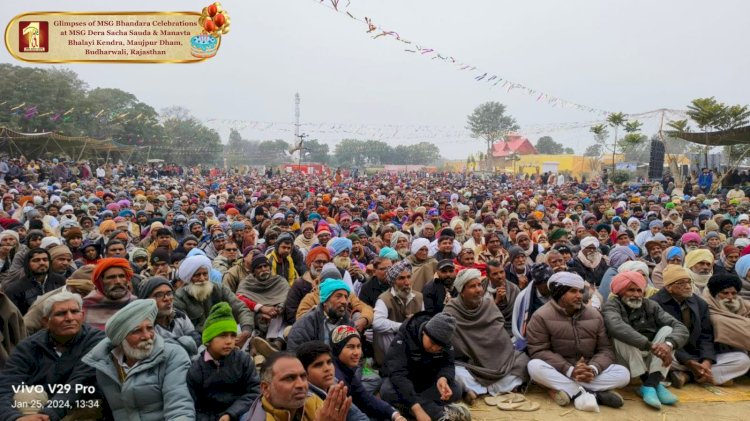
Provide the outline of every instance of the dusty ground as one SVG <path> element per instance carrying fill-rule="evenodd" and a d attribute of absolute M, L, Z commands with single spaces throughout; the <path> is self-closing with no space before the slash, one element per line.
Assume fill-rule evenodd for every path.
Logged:
<path fill-rule="evenodd" d="M 474 420 L 481 421 L 511 420 L 515 421 L 530 420 L 600 420 L 615 421 L 626 420 L 630 421 L 641 420 L 671 421 L 684 420 L 727 421 L 750 419 L 750 380 L 746 379 L 732 387 L 707 389 L 697 385 L 689 385 L 676 393 L 682 401 L 673 407 L 664 407 L 660 412 L 645 405 L 639 397 L 628 388 L 620 391 L 625 400 L 625 405 L 619 409 L 602 407 L 600 413 L 588 413 L 575 410 L 572 406 L 563 408 L 554 403 L 540 387 L 532 386 L 527 394 L 527 399 L 540 403 L 540 409 L 533 412 L 507 412 L 488 406 L 479 398 L 471 408 Z"/>

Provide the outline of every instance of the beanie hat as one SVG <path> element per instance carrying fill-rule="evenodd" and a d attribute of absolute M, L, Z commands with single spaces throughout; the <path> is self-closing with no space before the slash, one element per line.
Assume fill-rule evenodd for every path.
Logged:
<path fill-rule="evenodd" d="M 747 276 L 749 270 L 750 272 L 750 255 L 745 255 L 740 258 L 735 265 L 735 270 L 737 274 L 740 279 L 745 279 Z"/>
<path fill-rule="evenodd" d="M 81 228 L 80 228 L 76 226 L 73 227 L 68 229 L 65 233 L 64 237 L 67 241 L 73 238 L 81 238 L 83 237 Z"/>
<path fill-rule="evenodd" d="M 321 283 L 319 287 L 320 291 L 320 303 L 325 303 L 335 292 L 339 290 L 343 290 L 347 292 L 347 294 L 351 294 L 351 289 L 342 279 L 327 278 Z"/>
<path fill-rule="evenodd" d="M 156 318 L 158 311 L 156 301 L 151 299 L 136 299 L 128 304 L 118 311 L 106 322 L 105 329 L 105 334 L 115 346 L 119 346 L 125 339 L 127 335 L 141 324 L 145 320 L 150 320 L 152 323 Z"/>
<path fill-rule="evenodd" d="M 738 276 L 727 274 L 717 274 L 712 276 L 711 276 L 707 284 L 711 296 L 716 296 L 720 292 L 727 288 L 734 287 L 737 292 L 741 291 L 742 287 L 742 282 Z"/>
<path fill-rule="evenodd" d="M 231 306 L 226 302 L 220 302 L 212 306 L 204 324 L 202 335 L 202 343 L 207 344 L 214 338 L 226 332 L 237 332 L 237 324 L 233 315 Z"/>
<path fill-rule="evenodd" d="M 152 253 L 149 260 L 151 265 L 159 264 L 164 263 L 170 264 L 170 255 L 171 253 L 169 249 L 165 247 L 157 247 Z"/>
<path fill-rule="evenodd" d="M 645 279 L 641 273 L 633 271 L 626 271 L 616 275 L 612 280 L 611 285 L 611 290 L 614 294 L 618 295 L 627 288 L 630 283 L 634 283 L 644 291 L 645 291 L 647 283 Z"/>
<path fill-rule="evenodd" d="M 331 256 L 329 251 L 327 247 L 319 246 L 311 249 L 308 253 L 305 260 L 306 266 L 310 267 L 313 261 L 320 255 L 325 255 L 328 260 L 331 261 Z"/>
<path fill-rule="evenodd" d="M 665 287 L 670 285 L 673 283 L 683 279 L 691 279 L 688 270 L 683 267 L 676 265 L 668 264 L 663 271 L 663 282 Z"/>
<path fill-rule="evenodd" d="M 85 265 L 77 270 L 66 280 L 65 284 L 78 290 L 88 293 L 95 289 L 93 282 L 91 281 L 94 265 Z"/>
<path fill-rule="evenodd" d="M 346 325 L 341 325 L 334 328 L 330 335 L 330 344 L 333 355 L 337 357 L 342 352 L 344 348 L 347 344 L 349 340 L 355 337 L 360 338 L 358 331 L 353 327 Z"/>
<path fill-rule="evenodd" d="M 568 236 L 569 234 L 567 230 L 561 228 L 557 228 L 551 232 L 548 238 L 549 242 L 553 242 L 564 237 Z"/>
<path fill-rule="evenodd" d="M 320 279 L 343 279 L 342 275 L 339 269 L 335 265 L 335 264 L 330 262 L 325 264 L 321 270 Z"/>
<path fill-rule="evenodd" d="M 422 326 L 422 330 L 433 342 L 445 348 L 451 344 L 451 340 L 456 328 L 456 321 L 454 317 L 446 313 L 441 312 L 432 317 L 429 321 L 425 322 Z"/>
<path fill-rule="evenodd" d="M 54 246 L 52 247 L 48 250 L 50 255 L 50 260 L 53 260 L 58 257 L 64 256 L 68 256 L 72 258 L 72 253 L 68 247 L 64 245 L 57 245 L 59 246 Z"/>
<path fill-rule="evenodd" d="M 252 259 L 251 266 L 251 270 L 255 271 L 254 270 L 263 265 L 269 265 L 269 260 L 266 256 L 262 254 L 258 254 Z"/>
<path fill-rule="evenodd" d="M 386 279 L 389 285 L 393 285 L 401 272 L 408 270 L 411 274 L 412 268 L 411 264 L 409 260 L 403 260 L 391 266 L 386 272 Z"/>
<path fill-rule="evenodd" d="M 685 256 L 685 260 L 684 265 L 687 268 L 691 268 L 695 265 L 700 262 L 707 262 L 713 265 L 714 261 L 713 255 L 710 250 L 702 249 L 698 249 L 690 252 Z"/>
<path fill-rule="evenodd" d="M 334 257 L 337 256 L 344 251 L 347 250 L 351 253 L 352 245 L 352 241 L 347 238 L 338 237 L 333 239 L 327 243 L 327 247 L 333 248 L 333 253 Z"/>
<path fill-rule="evenodd" d="M 733 245 L 730 244 L 723 247 L 722 251 L 725 256 L 735 253 L 739 254 L 740 252 L 739 248 L 737 246 Z"/>
<path fill-rule="evenodd" d="M 482 276 L 480 271 L 471 267 L 470 269 L 466 269 L 459 271 L 453 284 L 453 285 L 456 290 L 460 294 L 467 283 L 472 280 L 477 279 L 481 279 Z"/>
<path fill-rule="evenodd" d="M 138 292 L 138 297 L 144 299 L 149 298 L 153 291 L 157 288 L 162 285 L 167 285 L 173 289 L 172 285 L 169 280 L 161 276 L 154 276 L 149 278 L 142 283 Z"/>

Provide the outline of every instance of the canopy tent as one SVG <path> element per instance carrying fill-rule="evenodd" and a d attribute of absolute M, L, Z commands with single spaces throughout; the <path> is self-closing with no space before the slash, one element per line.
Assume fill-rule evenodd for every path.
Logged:
<path fill-rule="evenodd" d="M 697 132 L 685 132 L 669 131 L 668 135 L 691 142 L 711 146 L 731 146 L 745 144 L 750 144 L 750 125 L 742 127 L 726 130 L 705 133 Z"/>
<path fill-rule="evenodd" d="M 10 156 L 23 155 L 33 158 L 46 155 L 62 154 L 73 160 L 79 160 L 83 158 L 103 158 L 109 160 L 112 154 L 117 154 L 124 161 L 129 161 L 133 154 L 141 148 L 133 146 L 123 145 L 109 139 L 103 140 L 86 137 L 77 137 L 67 136 L 54 132 L 30 133 L 20 133 L 4 127 L 0 127 L 0 151 L 6 151 Z M 49 147 L 56 147 L 57 150 L 50 150 Z"/>

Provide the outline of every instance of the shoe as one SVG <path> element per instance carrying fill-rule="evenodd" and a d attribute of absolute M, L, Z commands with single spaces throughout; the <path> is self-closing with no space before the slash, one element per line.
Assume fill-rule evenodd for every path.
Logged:
<path fill-rule="evenodd" d="M 444 407 L 444 414 L 439 421 L 471 421 L 472 417 L 469 408 L 464 405 L 460 404 L 449 404 Z"/>
<path fill-rule="evenodd" d="M 573 400 L 575 408 L 581 411 L 592 412 L 600 412 L 596 397 L 591 393 L 587 392 L 584 388 L 579 388 L 579 392 Z"/>
<path fill-rule="evenodd" d="M 661 402 L 659 399 L 655 388 L 646 386 L 641 386 L 638 393 L 646 404 L 656 409 L 661 409 Z"/>
<path fill-rule="evenodd" d="M 657 396 L 660 402 L 665 405 L 673 405 L 678 402 L 679 402 L 679 398 L 675 395 L 670 392 L 664 385 L 660 384 L 655 388 L 656 390 Z"/>
<path fill-rule="evenodd" d="M 688 383 L 690 378 L 688 374 L 685 372 L 675 370 L 671 370 L 669 373 L 670 382 L 675 388 L 680 389 L 687 383 Z"/>
<path fill-rule="evenodd" d="M 598 404 L 609 407 L 614 408 L 619 408 L 624 405 L 624 401 L 621 395 L 614 391 L 603 391 L 595 393 L 596 399 Z"/>
<path fill-rule="evenodd" d="M 561 390 L 555 390 L 549 389 L 548 393 L 551 399 L 557 404 L 562 407 L 569 405 L 570 401 L 570 396 L 565 392 Z"/>
<path fill-rule="evenodd" d="M 273 354 L 280 351 L 260 336 L 256 336 L 251 339 L 251 344 L 256 353 L 261 355 L 267 358 Z"/>

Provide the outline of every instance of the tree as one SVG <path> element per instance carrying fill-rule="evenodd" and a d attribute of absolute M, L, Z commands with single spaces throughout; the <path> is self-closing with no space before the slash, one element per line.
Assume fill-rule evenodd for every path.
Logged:
<path fill-rule="evenodd" d="M 726 117 L 726 106 L 722 103 L 718 102 L 713 96 L 709 98 L 702 98 L 694 99 L 688 107 L 687 115 L 697 124 L 698 128 L 706 134 L 706 143 L 704 147 L 704 159 L 705 165 L 708 165 L 709 138 L 707 133 L 711 130 L 717 129 L 723 124 L 727 124 Z"/>
<path fill-rule="evenodd" d="M 487 168 L 491 167 L 489 162 L 492 156 L 492 143 L 502 138 L 507 132 L 518 130 L 518 126 L 515 119 L 509 115 L 506 115 L 506 106 L 497 102 L 486 102 L 475 108 L 472 114 L 467 117 L 467 129 L 471 131 L 472 137 L 483 139 L 487 145 Z"/>
<path fill-rule="evenodd" d="M 541 154 L 551 154 L 556 155 L 564 153 L 564 149 L 563 145 L 554 141 L 552 137 L 548 136 L 544 136 L 539 138 L 535 147 L 537 151 Z"/>
<path fill-rule="evenodd" d="M 572 149 L 574 148 L 566 147 L 563 152 L 565 154 L 571 154 L 569 155 L 575 154 L 575 151 Z"/>
<path fill-rule="evenodd" d="M 609 134 L 608 130 L 604 124 L 598 124 L 590 127 L 590 132 L 594 135 L 595 143 L 587 148 L 585 155 L 596 159 L 590 160 L 590 169 L 593 171 L 600 167 L 600 161 L 603 156 L 607 138 Z"/>
<path fill-rule="evenodd" d="M 303 159 L 307 161 L 315 162 L 319 163 L 328 164 L 329 162 L 329 145 L 320 143 L 317 139 L 312 139 L 303 143 Z"/>
<path fill-rule="evenodd" d="M 258 154 L 265 165 L 277 165 L 289 161 L 288 151 L 290 148 L 290 144 L 281 139 L 274 140 L 268 140 L 260 142 L 258 146 Z"/>
<path fill-rule="evenodd" d="M 607 122 L 609 126 L 614 128 L 614 139 L 612 149 L 612 175 L 615 171 L 615 157 L 617 149 L 618 141 L 618 131 L 619 127 L 623 125 L 625 121 L 625 117 L 623 113 L 619 112 L 615 113 L 612 113 L 607 116 Z"/>
<path fill-rule="evenodd" d="M 591 157 L 600 157 L 602 154 L 602 149 L 600 144 L 595 144 L 587 147 L 584 153 L 584 156 Z"/>

